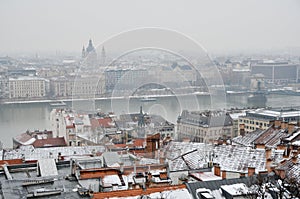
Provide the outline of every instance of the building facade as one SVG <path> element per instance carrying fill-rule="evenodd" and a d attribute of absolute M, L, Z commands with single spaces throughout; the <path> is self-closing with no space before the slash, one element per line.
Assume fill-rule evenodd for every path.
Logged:
<path fill-rule="evenodd" d="M 82 52 L 83 66 L 85 66 L 89 68 L 92 67 L 96 67 L 98 64 L 97 52 L 94 46 L 93 45 L 91 38 L 89 41 L 88 47 L 86 48 L 83 46 Z"/>
<path fill-rule="evenodd" d="M 79 76 L 77 77 L 64 77 L 52 78 L 50 82 L 50 86 L 51 94 L 52 97 L 87 97 L 91 96 L 91 97 L 103 94 L 105 91 L 103 78 L 100 77 L 102 76 Z"/>
<path fill-rule="evenodd" d="M 9 91 L 8 88 L 8 81 L 9 79 L 5 72 L 1 72 L 0 70 L 0 99 L 3 98 L 8 98 Z"/>
<path fill-rule="evenodd" d="M 219 112 L 217 111 L 213 112 L 209 111 L 205 112 L 190 112 L 185 110 L 179 117 L 177 123 L 177 133 L 179 140 L 183 140 L 183 139 L 187 138 L 194 142 L 199 142 L 210 143 L 220 138 L 225 138 L 225 139 L 233 137 L 233 121 L 229 115 L 223 112 Z"/>
<path fill-rule="evenodd" d="M 298 73 L 299 65 L 286 62 L 278 62 L 274 61 L 270 60 L 272 61 L 266 61 L 257 63 L 252 65 L 251 68 L 251 75 L 260 74 L 264 75 L 264 78 L 266 82 L 271 83 L 281 83 L 298 82 L 299 77 Z"/>
<path fill-rule="evenodd" d="M 44 97 L 47 95 L 48 87 L 48 80 L 47 80 L 43 78 L 25 76 L 21 77 L 9 78 L 8 84 L 9 92 L 9 98 L 39 98 Z"/>
<path fill-rule="evenodd" d="M 300 111 L 297 109 L 258 109 L 254 110 L 246 111 L 246 115 L 244 116 L 239 117 L 239 133 L 240 131 L 240 126 L 243 125 L 244 127 L 245 133 L 248 133 L 253 131 L 259 129 L 265 130 L 268 129 L 272 121 L 279 120 L 287 122 L 298 122 L 300 118 Z"/>
<path fill-rule="evenodd" d="M 132 88 L 135 83 L 137 82 L 141 82 L 142 79 L 147 78 L 149 72 L 145 69 L 109 69 L 104 72 L 105 76 L 105 88 L 106 92 L 111 92 L 115 89 L 122 89 L 124 90 Z"/>

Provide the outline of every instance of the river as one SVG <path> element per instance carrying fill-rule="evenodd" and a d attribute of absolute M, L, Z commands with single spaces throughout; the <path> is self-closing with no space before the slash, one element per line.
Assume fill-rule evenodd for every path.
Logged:
<path fill-rule="evenodd" d="M 76 107 L 76 110 L 82 109 L 85 110 L 100 110 L 103 112 L 113 111 L 117 115 L 124 113 L 135 112 L 139 111 L 140 106 L 142 106 L 144 111 L 153 114 L 159 114 L 171 122 L 176 123 L 176 120 L 182 109 L 197 110 L 206 110 L 212 108 L 216 108 L 211 104 L 211 100 L 209 96 L 198 96 L 195 98 L 189 96 L 178 98 L 174 96 L 170 96 L 168 97 L 162 97 L 156 98 L 156 101 L 142 101 L 139 99 L 132 99 L 128 100 L 122 99 L 116 99 L 112 100 L 108 99 L 104 99 L 93 101 L 67 102 L 67 105 L 71 107 Z M 0 140 L 5 148 L 12 147 L 12 137 L 16 136 L 24 132 L 28 129 L 33 130 L 39 129 L 40 130 L 49 129 L 50 126 L 49 121 L 49 114 L 51 110 L 51 105 L 47 102 L 42 102 L 38 103 L 18 104 L 0 104 L 0 133 L 1 137 Z M 266 106 L 273 107 L 291 107 L 300 106 L 300 96 L 268 95 Z M 247 102 L 247 96 L 241 95 L 232 95 L 226 97 L 226 104 L 224 108 L 233 108 L 237 107 L 239 108 L 256 106 L 255 104 L 249 105 Z"/>

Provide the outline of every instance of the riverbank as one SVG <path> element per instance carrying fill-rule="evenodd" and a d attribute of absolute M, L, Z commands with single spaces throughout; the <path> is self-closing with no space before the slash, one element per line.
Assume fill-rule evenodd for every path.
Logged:
<path fill-rule="evenodd" d="M 47 99 L 40 99 L 20 100 L 16 100 L 4 99 L 0 100 L 0 104 L 22 104 L 41 103 L 50 103 L 65 102 L 80 101 L 99 100 L 104 100 L 123 99 L 136 99 L 155 98 L 161 98 L 177 96 L 207 96 L 211 95 L 207 92 L 197 92 L 193 93 L 181 94 L 173 95 L 169 94 L 163 95 L 150 95 L 132 96 L 128 96 L 130 97 L 124 96 L 108 96 L 104 97 L 86 98 L 67 98 Z"/>

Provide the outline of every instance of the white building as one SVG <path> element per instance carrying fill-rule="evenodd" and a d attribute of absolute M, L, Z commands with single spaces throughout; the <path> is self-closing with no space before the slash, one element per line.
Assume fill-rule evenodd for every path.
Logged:
<path fill-rule="evenodd" d="M 52 78 L 51 81 L 50 85 L 51 91 L 51 95 L 55 97 L 87 97 L 92 97 L 96 95 L 100 95 L 104 93 L 104 79 L 100 74 L 97 76 L 88 76 L 68 77 L 64 77 Z"/>
<path fill-rule="evenodd" d="M 53 137 L 64 137 L 67 142 L 68 142 L 69 139 L 67 135 L 67 125 L 65 119 L 65 112 L 61 110 L 59 110 L 53 109 L 50 114 L 50 123 L 51 127 L 50 128 L 53 133 Z"/>
<path fill-rule="evenodd" d="M 268 129 L 272 121 L 278 120 L 288 122 L 298 122 L 300 118 L 300 110 L 291 108 L 283 109 L 285 108 L 277 109 L 262 109 L 264 108 L 260 109 L 246 111 L 246 115 L 242 116 L 239 117 L 238 125 L 239 129 L 239 133 L 240 131 L 240 126 L 244 124 L 244 129 L 245 133 L 248 133 L 258 129 L 260 129 L 264 130 Z"/>
<path fill-rule="evenodd" d="M 8 78 L 5 74 L 1 74 L 1 70 L 0 72 L 0 98 L 7 98 L 8 96 L 9 91 L 8 90 Z"/>
<path fill-rule="evenodd" d="M 34 77 L 26 76 L 22 76 L 24 77 L 9 78 L 8 84 L 9 92 L 9 98 L 33 98 L 37 97 L 37 98 L 41 97 L 45 97 L 47 94 L 48 82 L 49 81 L 43 78 Z"/>
<path fill-rule="evenodd" d="M 179 140 L 183 140 L 183 139 L 187 138 L 194 142 L 199 142 L 210 143 L 217 139 L 222 138 L 228 139 L 233 137 L 233 120 L 229 115 L 222 111 L 217 111 L 211 112 L 213 111 L 199 112 L 190 112 L 185 109 L 178 118 L 177 123 L 177 132 Z"/>
<path fill-rule="evenodd" d="M 114 89 L 119 90 L 124 90 L 131 89 L 137 84 L 143 80 L 148 78 L 148 71 L 145 69 L 133 69 L 125 68 L 127 69 L 119 68 L 113 68 L 109 69 L 104 72 L 105 76 L 105 86 L 106 92 L 112 92 Z"/>
<path fill-rule="evenodd" d="M 81 144 L 81 139 L 79 139 L 79 137 L 84 138 L 88 138 L 92 137 L 91 123 L 88 115 L 86 114 L 78 114 L 72 111 L 66 110 L 57 109 L 53 109 L 50 114 L 50 123 L 51 127 L 50 128 L 53 133 L 53 137 L 64 137 L 69 146 L 80 146 Z"/>

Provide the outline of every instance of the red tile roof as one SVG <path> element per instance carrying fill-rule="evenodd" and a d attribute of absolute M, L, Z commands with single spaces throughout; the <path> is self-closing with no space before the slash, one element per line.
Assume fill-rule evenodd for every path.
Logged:
<path fill-rule="evenodd" d="M 0 160 L 0 165 L 5 165 L 3 164 L 11 165 L 22 164 L 23 163 L 22 159 L 13 159 L 11 160 Z"/>
<path fill-rule="evenodd" d="M 76 127 L 73 125 L 69 125 L 65 127 L 67 128 L 65 129 L 72 129 Z"/>
<path fill-rule="evenodd" d="M 103 127 L 108 128 L 112 126 L 112 119 L 108 117 L 109 118 L 102 118 L 98 119 L 98 121 L 101 127 Z"/>
<path fill-rule="evenodd" d="M 121 148 L 126 148 L 128 145 L 128 148 L 140 148 L 144 146 L 145 139 L 143 138 L 138 138 L 132 141 L 134 142 L 131 144 L 115 144 L 114 146 Z"/>
<path fill-rule="evenodd" d="M 104 176 L 111 175 L 118 175 L 120 173 L 119 170 L 111 168 L 96 168 L 94 169 L 88 169 L 80 170 L 80 179 L 88 179 L 99 178 L 103 178 Z"/>
<path fill-rule="evenodd" d="M 135 139 L 134 142 L 134 146 L 139 147 L 143 147 L 145 140 L 146 139 L 140 138 L 139 139 Z"/>
<path fill-rule="evenodd" d="M 186 185 L 182 184 L 183 185 L 172 185 L 157 187 L 150 187 L 144 190 L 145 189 L 141 189 L 123 190 L 107 192 L 102 192 L 94 193 L 93 198 L 95 199 L 115 197 L 135 196 L 148 195 L 152 193 L 167 191 L 186 188 Z"/>
<path fill-rule="evenodd" d="M 67 145 L 64 138 L 62 137 L 60 138 L 53 138 L 41 139 L 37 139 L 33 144 L 33 145 L 35 148 L 50 147 L 56 147 L 67 146 Z"/>
<path fill-rule="evenodd" d="M 113 126 L 113 124 L 112 126 L 113 122 L 111 118 L 110 117 L 107 117 L 103 118 L 91 118 L 90 120 L 92 128 L 92 129 L 96 129 L 98 127 L 109 128 Z"/>

